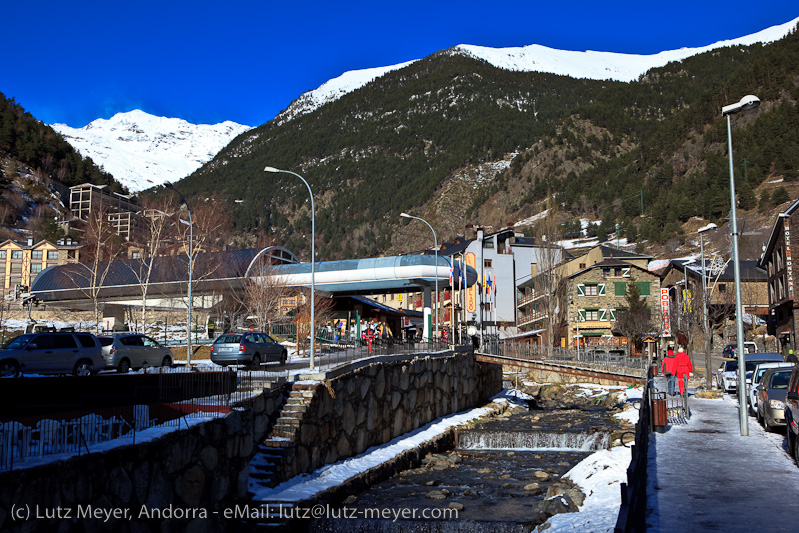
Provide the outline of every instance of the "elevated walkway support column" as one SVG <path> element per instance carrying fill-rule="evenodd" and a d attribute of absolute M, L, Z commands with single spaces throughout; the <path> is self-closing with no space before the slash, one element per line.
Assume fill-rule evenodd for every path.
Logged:
<path fill-rule="evenodd" d="M 432 292 L 430 287 L 424 287 L 423 292 L 424 319 L 423 340 L 427 341 L 431 339 L 432 335 Z"/>

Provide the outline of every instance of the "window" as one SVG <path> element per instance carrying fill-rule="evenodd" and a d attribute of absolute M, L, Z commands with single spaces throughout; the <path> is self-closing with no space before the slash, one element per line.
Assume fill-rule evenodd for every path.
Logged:
<path fill-rule="evenodd" d="M 579 269 L 581 269 L 581 270 L 586 268 L 586 263 L 579 263 Z"/>
<path fill-rule="evenodd" d="M 585 296 L 597 296 L 598 294 L 598 289 L 597 285 L 593 284 L 586 284 L 585 287 Z"/>
<path fill-rule="evenodd" d="M 487 268 L 492 268 L 492 263 L 493 263 L 491 259 L 485 259 L 484 262 L 484 267 Z"/>
<path fill-rule="evenodd" d="M 141 253 L 137 251 L 133 252 L 132 251 L 131 258 L 134 259 L 140 259 L 141 257 Z"/>
<path fill-rule="evenodd" d="M 13 259 L 21 259 L 23 258 L 23 254 L 22 250 L 12 250 L 11 257 Z"/>
<path fill-rule="evenodd" d="M 37 273 L 41 272 L 42 268 L 42 267 L 41 263 L 32 263 L 30 267 L 30 272 L 33 273 Z"/>
<path fill-rule="evenodd" d="M 623 272 L 622 268 L 618 267 L 617 266 L 614 270 L 614 276 L 618 277 L 622 277 L 623 276 Z"/>
<path fill-rule="evenodd" d="M 32 259 L 37 259 L 41 260 L 43 256 L 43 251 L 41 250 L 35 250 L 31 252 L 31 255 Z"/>
<path fill-rule="evenodd" d="M 718 286 L 719 293 L 720 292 L 726 292 L 726 286 L 724 283 L 720 283 Z"/>
<path fill-rule="evenodd" d="M 494 248 L 494 242 L 493 238 L 482 241 L 484 242 L 483 243 L 483 248 L 492 249 Z"/>
<path fill-rule="evenodd" d="M 585 320 L 588 321 L 598 321 L 600 318 L 600 313 L 599 309 L 585 309 Z"/>
<path fill-rule="evenodd" d="M 608 267 L 602 269 L 602 276 L 605 277 L 609 277 L 610 275 L 610 268 L 606 268 Z"/>
<path fill-rule="evenodd" d="M 67 254 L 67 258 L 70 259 L 76 259 L 76 251 L 74 250 L 68 250 Z"/>
<path fill-rule="evenodd" d="M 0 250 L 0 259 L 6 259 L 7 255 L 7 251 L 5 250 Z"/>
<path fill-rule="evenodd" d="M 12 263 L 11 266 L 11 273 L 21 273 L 22 271 L 22 263 Z"/>
<path fill-rule="evenodd" d="M 47 259 L 50 260 L 57 260 L 58 258 L 58 250 L 48 250 L 47 253 Z"/>

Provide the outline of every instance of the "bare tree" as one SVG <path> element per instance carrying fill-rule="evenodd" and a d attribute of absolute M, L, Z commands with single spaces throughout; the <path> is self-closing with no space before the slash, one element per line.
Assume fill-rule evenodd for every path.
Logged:
<path fill-rule="evenodd" d="M 298 290 L 297 297 L 297 305 L 294 316 L 294 322 L 296 327 L 297 339 L 297 353 L 306 353 L 310 345 L 311 323 L 311 307 L 310 288 L 303 287 Z M 319 325 L 324 323 L 332 318 L 332 311 L 334 303 L 332 298 L 328 297 L 322 297 L 317 293 L 315 300 L 315 319 L 317 330 Z"/>
<path fill-rule="evenodd" d="M 540 298 L 542 310 L 545 314 L 543 324 L 547 339 L 546 343 L 549 355 L 557 340 L 557 333 L 564 321 L 566 309 L 566 297 L 568 290 L 568 285 L 564 279 L 564 272 L 559 266 L 563 259 L 562 249 L 555 244 L 562 238 L 562 227 L 554 203 L 550 201 L 548 205 L 547 215 L 535 225 L 535 235 L 536 243 L 540 246 L 537 250 L 537 274 L 533 281 L 536 299 Z"/>
<path fill-rule="evenodd" d="M 148 294 L 153 273 L 155 257 L 160 255 L 168 239 L 168 231 L 170 224 L 170 218 L 168 214 L 169 206 L 168 200 L 161 199 L 147 202 L 134 235 L 134 239 L 140 246 L 140 261 L 132 261 L 129 265 L 139 284 L 141 299 L 140 315 L 143 333 L 147 320 L 147 308 Z"/>
<path fill-rule="evenodd" d="M 273 258 L 268 254 L 263 254 L 252 266 L 248 278 L 244 280 L 243 288 L 237 297 L 246 311 L 249 318 L 254 319 L 259 330 L 269 332 L 273 321 L 281 316 L 280 303 L 289 294 L 286 279 L 277 267 Z"/>
<path fill-rule="evenodd" d="M 195 270 L 196 261 L 199 254 L 219 250 L 225 246 L 229 240 L 232 225 L 230 217 L 230 211 L 223 201 L 211 198 L 192 204 L 190 221 L 180 216 L 176 216 L 174 229 L 180 248 L 179 252 L 187 257 L 187 269 L 191 269 L 191 292 L 195 292 L 197 284 L 215 273 L 222 264 L 205 261 L 202 269 Z M 188 309 L 193 308 L 194 303 L 188 299 L 188 289 L 184 301 Z M 187 324 L 187 338 L 191 333 L 191 324 Z M 187 288 L 189 277 L 187 272 Z"/>
<path fill-rule="evenodd" d="M 108 216 L 107 207 L 98 205 L 91 211 L 85 226 L 85 232 L 82 240 L 84 245 L 81 251 L 81 262 L 64 272 L 72 280 L 75 287 L 91 300 L 95 327 L 95 332 L 99 332 L 101 320 L 100 290 L 112 266 L 113 262 L 119 255 L 122 249 L 122 238 L 116 234 Z"/>

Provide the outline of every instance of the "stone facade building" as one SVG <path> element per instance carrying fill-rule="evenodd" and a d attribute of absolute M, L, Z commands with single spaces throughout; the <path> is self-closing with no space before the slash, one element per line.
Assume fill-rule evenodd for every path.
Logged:
<path fill-rule="evenodd" d="M 784 212 L 778 214 L 762 255 L 757 265 L 766 272 L 768 288 L 768 324 L 770 332 L 777 336 L 781 348 L 797 349 L 797 315 L 799 315 L 799 301 L 792 268 L 792 259 L 799 251 L 799 199 Z"/>
<path fill-rule="evenodd" d="M 644 268 L 620 259 L 609 258 L 572 273 L 567 279 L 569 283 L 567 311 L 567 327 L 561 340 L 561 346 L 596 348 L 608 351 L 624 351 L 629 341 L 615 329 L 617 310 L 626 306 L 626 299 L 628 284 L 635 283 L 653 314 L 657 314 L 660 304 L 660 276 Z M 635 346 L 636 353 L 640 353 L 642 346 Z M 660 326 L 655 316 L 655 325 Z"/>

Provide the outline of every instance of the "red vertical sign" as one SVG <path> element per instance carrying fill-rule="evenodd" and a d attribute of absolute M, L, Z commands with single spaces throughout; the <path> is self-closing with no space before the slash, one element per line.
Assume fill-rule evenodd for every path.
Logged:
<path fill-rule="evenodd" d="M 662 337 L 671 337 L 670 311 L 669 298 L 669 289 L 665 288 L 661 288 L 661 304 L 662 326 Z"/>

